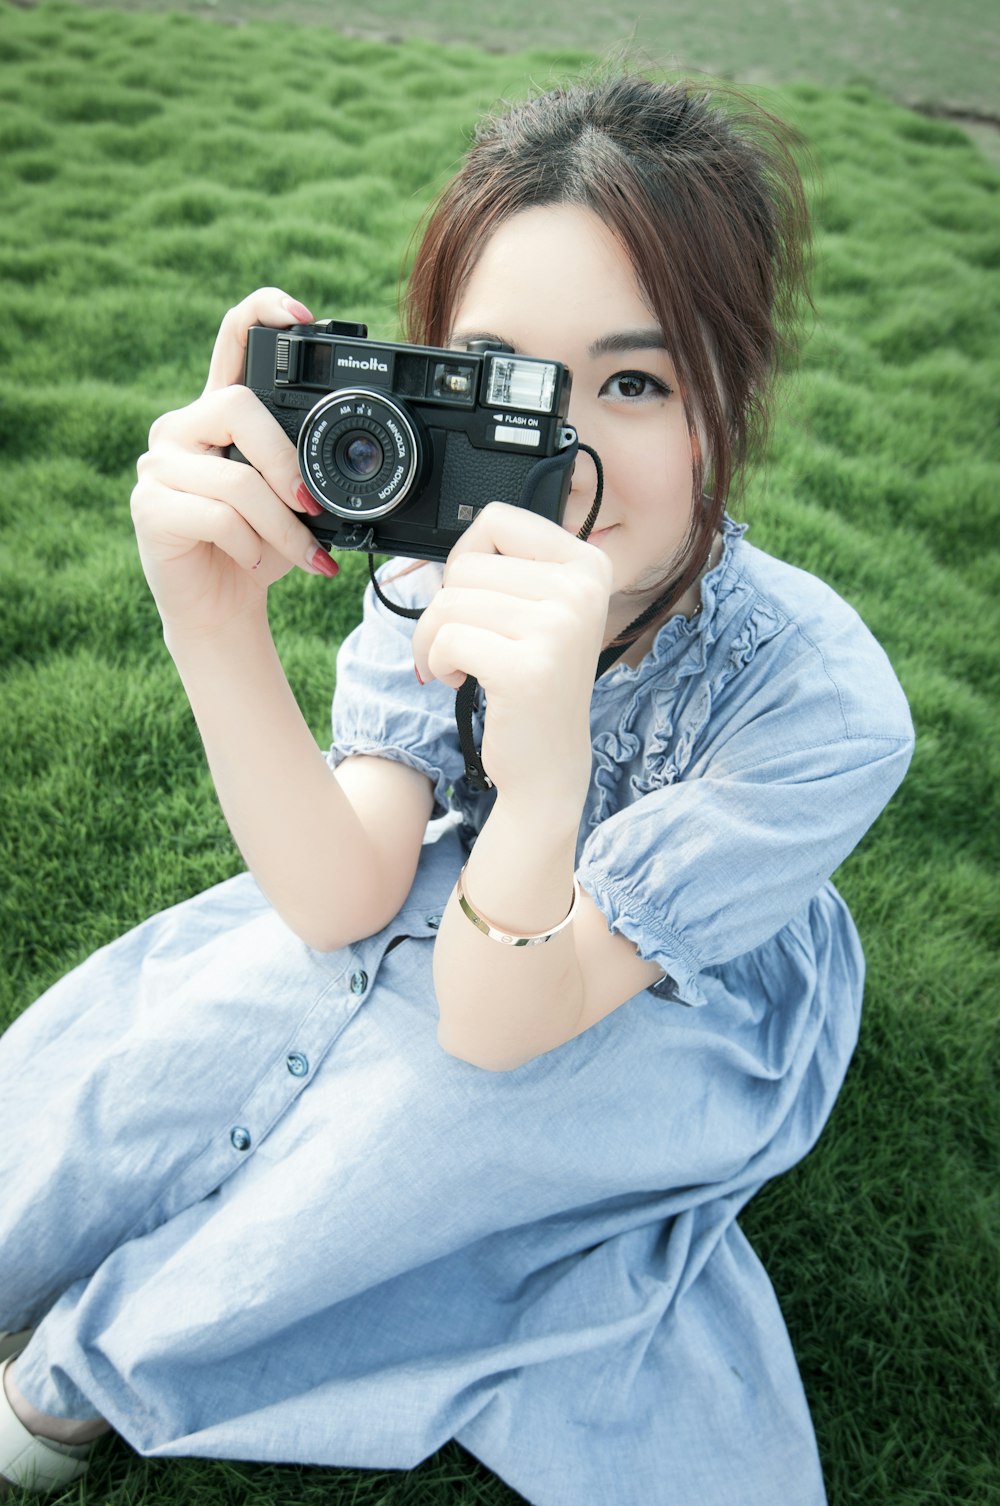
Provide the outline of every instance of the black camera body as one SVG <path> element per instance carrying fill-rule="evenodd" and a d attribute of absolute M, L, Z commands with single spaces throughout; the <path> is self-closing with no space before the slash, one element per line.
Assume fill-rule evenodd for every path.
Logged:
<path fill-rule="evenodd" d="M 577 449 L 576 432 L 565 424 L 572 377 L 563 364 L 516 354 L 496 340 L 475 340 L 466 351 L 369 341 L 365 325 L 331 320 L 285 329 L 255 326 L 248 331 L 244 380 L 296 444 L 302 478 L 324 513 L 304 520 L 326 548 L 360 550 L 442 561 L 478 511 L 492 499 L 522 506 L 561 524 Z M 234 446 L 229 457 L 246 460 Z"/>

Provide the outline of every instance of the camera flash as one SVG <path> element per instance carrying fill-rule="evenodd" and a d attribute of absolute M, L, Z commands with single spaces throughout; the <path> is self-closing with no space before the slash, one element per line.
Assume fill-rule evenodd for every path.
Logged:
<path fill-rule="evenodd" d="M 519 359 L 506 356 L 493 356 L 486 394 L 487 405 L 547 413 L 551 412 L 556 380 L 556 364 L 530 359 Z"/>

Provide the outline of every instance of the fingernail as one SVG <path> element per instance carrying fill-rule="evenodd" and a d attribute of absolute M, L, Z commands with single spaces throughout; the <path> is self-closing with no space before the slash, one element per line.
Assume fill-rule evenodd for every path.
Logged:
<path fill-rule="evenodd" d="M 321 546 L 317 545 L 315 549 L 309 557 L 306 563 L 306 568 L 315 573 L 331 578 L 339 574 L 339 566 Z"/>
<path fill-rule="evenodd" d="M 319 516 L 324 510 L 312 495 L 304 483 L 300 483 L 295 494 L 297 501 L 301 508 L 313 516 Z"/>
<path fill-rule="evenodd" d="M 414 662 L 414 669 L 416 677 L 420 685 L 422 686 L 426 683 L 422 678 L 418 668 Z"/>
<path fill-rule="evenodd" d="M 314 317 L 309 309 L 299 301 L 292 298 L 288 297 L 284 299 L 284 305 L 292 315 L 295 318 L 301 322 L 315 322 Z"/>

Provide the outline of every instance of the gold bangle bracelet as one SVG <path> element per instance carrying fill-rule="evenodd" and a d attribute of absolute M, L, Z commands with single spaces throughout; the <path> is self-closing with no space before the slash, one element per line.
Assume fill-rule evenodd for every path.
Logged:
<path fill-rule="evenodd" d="M 568 913 L 560 923 L 546 932 L 526 935 L 506 932 L 493 926 L 472 908 L 464 891 L 463 882 L 465 868 L 464 865 L 457 880 L 457 897 L 463 913 L 480 932 L 493 940 L 512 947 L 521 947 L 539 945 L 545 943 L 569 925 L 573 919 L 578 907 L 580 892 L 579 884 L 574 877 L 573 899 Z"/>

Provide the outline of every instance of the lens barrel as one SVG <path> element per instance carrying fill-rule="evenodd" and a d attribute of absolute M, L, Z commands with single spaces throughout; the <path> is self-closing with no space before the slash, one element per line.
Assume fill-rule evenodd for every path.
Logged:
<path fill-rule="evenodd" d="M 329 511 L 350 519 L 376 519 L 398 508 L 409 494 L 422 462 L 417 429 L 405 409 L 379 392 L 358 388 L 337 390 L 323 397 L 306 416 L 297 438 L 300 470 L 312 495 Z"/>

